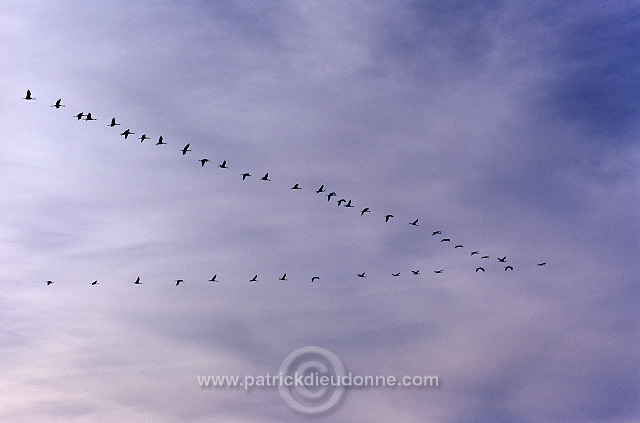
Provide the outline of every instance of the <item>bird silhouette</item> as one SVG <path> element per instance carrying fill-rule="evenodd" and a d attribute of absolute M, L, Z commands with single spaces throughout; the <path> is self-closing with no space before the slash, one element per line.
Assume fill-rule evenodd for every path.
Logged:
<path fill-rule="evenodd" d="M 83 119 L 87 121 L 98 120 L 94 118 L 93 118 L 91 113 L 87 113 L 85 119 Z"/>
<path fill-rule="evenodd" d="M 316 193 L 320 193 L 325 192 L 324 185 L 321 185 L 318 189 L 317 191 L 316 189 Z"/>
<path fill-rule="evenodd" d="M 420 270 L 413 270 L 411 271 L 413 275 L 418 275 L 420 274 Z"/>
<path fill-rule="evenodd" d="M 136 282 L 135 280 L 134 284 L 141 284 L 140 277 L 137 277 Z"/>
<path fill-rule="evenodd" d="M 366 277 L 365 274 L 367 272 L 361 272 L 363 273 L 358 273 L 357 276 L 362 278 Z"/>
<path fill-rule="evenodd" d="M 130 129 L 125 130 L 123 133 L 122 133 L 119 135 L 124 136 L 125 139 L 127 139 L 129 135 L 135 134 L 135 133 L 130 131 Z"/>
<path fill-rule="evenodd" d="M 416 221 L 410 222 L 410 225 L 417 226 L 419 226 L 417 223 L 419 219 L 414 220 Z"/>
<path fill-rule="evenodd" d="M 251 282 L 255 282 L 259 281 L 257 279 L 257 275 L 256 275 L 249 281 Z"/>
<path fill-rule="evenodd" d="M 392 276 L 395 277 L 400 276 L 400 272 L 396 273 L 392 273 Z"/>
<path fill-rule="evenodd" d="M 245 178 L 252 176 L 248 173 L 244 173 L 241 175 L 243 180 L 247 179 Z"/>
<path fill-rule="evenodd" d="M 474 251 L 469 255 L 474 255 L 479 254 L 479 251 Z"/>
<path fill-rule="evenodd" d="M 514 268 L 512 266 L 508 265 L 507 265 L 504 270 L 506 271 L 509 270 L 514 270 Z"/>
<path fill-rule="evenodd" d="M 299 190 L 302 188 L 300 188 L 298 183 L 297 183 L 292 187 L 290 188 L 293 190 Z"/>
<path fill-rule="evenodd" d="M 506 258 L 508 257 L 505 256 L 501 258 L 499 257 L 497 257 L 497 260 L 500 262 L 506 262 Z"/>
<path fill-rule="evenodd" d="M 84 113 L 80 112 L 82 113 L 79 113 L 76 115 L 73 116 L 77 118 L 77 120 L 81 120 L 84 115 L 85 117 Z"/>
<path fill-rule="evenodd" d="M 457 245 L 453 248 L 463 248 L 463 245 Z"/>
<path fill-rule="evenodd" d="M 388 222 L 390 218 L 393 218 L 394 216 L 395 215 L 387 214 L 389 215 L 385 215 L 385 222 Z"/>
<path fill-rule="evenodd" d="M 216 277 L 217 279 L 217 274 L 213 276 L 209 281 L 212 282 L 217 282 Z"/>
<path fill-rule="evenodd" d="M 341 199 L 337 201 L 337 205 L 340 206 L 342 203 L 348 201 L 345 199 Z"/>
<path fill-rule="evenodd" d="M 160 136 L 158 142 L 157 141 L 156 145 L 164 145 L 167 143 L 163 142 L 163 136 Z"/>
<path fill-rule="evenodd" d="M 432 231 L 432 236 L 434 236 L 442 233 L 440 232 L 442 231 L 434 231 L 433 233 Z"/>
<path fill-rule="evenodd" d="M 227 163 L 225 159 L 218 167 L 224 169 L 228 169 L 227 165 L 225 164 Z"/>
<path fill-rule="evenodd" d="M 108 126 L 112 127 L 121 125 L 118 123 L 116 123 L 116 121 L 115 116 L 113 119 L 112 117 L 110 124 Z"/>
<path fill-rule="evenodd" d="M 198 161 L 201 163 L 201 167 L 204 167 L 206 163 L 210 161 L 209 159 L 205 158 L 201 159 Z"/>
<path fill-rule="evenodd" d="M 47 286 L 53 284 L 54 282 L 50 280 L 46 281 Z"/>
<path fill-rule="evenodd" d="M 439 273 L 437 274 L 443 273 L 443 269 L 439 269 L 441 270 L 435 270 L 434 273 Z"/>
<path fill-rule="evenodd" d="M 350 198 L 347 203 L 346 202 L 345 207 L 350 208 L 354 207 L 351 203 L 352 200 Z"/>
<path fill-rule="evenodd" d="M 282 277 L 278 278 L 278 279 L 282 281 L 286 281 L 287 280 L 286 275 L 286 273 L 284 273 Z"/>
<path fill-rule="evenodd" d="M 145 139 L 149 139 L 146 134 L 144 134 L 139 138 L 141 141 L 142 143 Z"/>
<path fill-rule="evenodd" d="M 365 214 L 363 213 L 367 213 L 370 212 L 370 209 L 367 207 L 365 207 L 361 212 L 361 216 Z"/>
<path fill-rule="evenodd" d="M 98 281 L 96 280 L 92 282 L 91 285 L 97 285 L 98 283 Z"/>
<path fill-rule="evenodd" d="M 547 264 L 547 262 L 543 262 L 541 263 L 537 263 L 538 266 L 543 266 Z"/>
<path fill-rule="evenodd" d="M 182 155 L 186 155 L 187 152 L 192 150 L 189 150 L 190 143 L 186 144 L 184 148 L 181 150 L 180 150 L 182 153 Z"/>
<path fill-rule="evenodd" d="M 314 281 L 319 279 L 319 277 L 315 276 L 314 275 L 311 279 L 312 284 Z"/>
<path fill-rule="evenodd" d="M 58 109 L 62 107 L 66 107 L 66 106 L 61 104 L 61 99 L 58 99 L 55 104 L 50 107 L 56 107 L 54 108 Z"/>
<path fill-rule="evenodd" d="M 266 181 L 270 181 L 269 177 L 267 176 L 270 174 L 266 173 L 261 179 L 261 180 Z"/>
<path fill-rule="evenodd" d="M 181 279 L 177 279 L 176 282 L 176 286 L 180 285 L 179 284 L 184 282 L 185 281 Z"/>
<path fill-rule="evenodd" d="M 334 192 L 329 192 L 331 193 L 327 194 L 328 201 L 330 201 L 332 197 L 338 195 Z"/>
<path fill-rule="evenodd" d="M 27 90 L 26 95 L 27 96 L 22 99 L 29 100 L 36 100 L 36 98 L 32 97 L 31 91 L 29 90 Z"/>
<path fill-rule="evenodd" d="M 477 268 L 476 268 L 475 272 L 481 271 L 485 272 L 485 269 L 483 267 L 479 267 Z"/>
<path fill-rule="evenodd" d="M 444 238 L 439 242 L 449 242 L 452 241 L 448 238 Z"/>
<path fill-rule="evenodd" d="M 489 259 L 489 256 L 482 256 L 481 259 Z"/>

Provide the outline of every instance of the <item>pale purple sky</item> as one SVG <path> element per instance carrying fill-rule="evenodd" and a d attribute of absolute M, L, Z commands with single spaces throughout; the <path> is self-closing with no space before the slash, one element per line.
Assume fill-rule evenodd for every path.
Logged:
<path fill-rule="evenodd" d="M 0 192 L 0 355 L 0 420 L 4 422 L 300 422 L 567 422 L 630 423 L 640 421 L 639 323 L 640 241 L 640 8 L 633 1 L 559 2 L 187 1 L 8 1 L 0 12 Z M 351 389 L 340 407 L 322 418 L 305 418 L 288 409 L 275 390 L 201 389 L 196 374 L 273 374 L 291 351 L 311 344 L 333 351 L 354 374 L 439 375 L 443 386 L 436 389 Z M 315 191 L 321 184 L 338 195 L 330 202 Z M 90 112 L 98 121 L 77 121 L 72 115 Z M 355 208 L 337 207 L 339 198 L 352 199 Z M 119 134 L 128 127 L 136 133 L 126 141 Z M 28 88 L 38 100 L 22 101 Z M 188 142 L 192 151 L 183 156 L 179 151 Z M 59 97 L 66 108 L 50 108 Z M 107 127 L 112 116 L 123 126 Z M 154 145 L 161 134 L 168 145 Z M 271 183 L 259 180 L 268 171 Z M 206 282 L 215 273 L 220 283 Z M 204 169 L 197 160 L 210 158 Z"/>

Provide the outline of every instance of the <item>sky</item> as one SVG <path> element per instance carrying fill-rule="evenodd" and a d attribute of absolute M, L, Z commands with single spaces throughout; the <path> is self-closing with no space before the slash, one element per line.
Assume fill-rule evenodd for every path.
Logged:
<path fill-rule="evenodd" d="M 630 423 L 640 421 L 640 170 L 640 6 L 631 1 L 395 1 L 24 1 L 4 0 L 0 12 L 0 342 L 0 420 L 7 422 L 389 422 L 567 422 Z M 441 387 L 350 388 L 337 408 L 321 416 L 299 415 L 280 398 L 277 389 L 202 388 L 197 375 L 273 375 L 291 352 L 311 345 L 332 351 L 354 375 L 438 375 Z M 77 120 L 73 115 L 91 112 L 96 121 Z M 353 208 L 338 206 L 338 199 L 352 200 Z M 120 134 L 128 128 L 136 134 L 125 140 Z M 28 88 L 37 100 L 23 100 Z M 58 98 L 65 107 L 50 108 Z M 161 135 L 167 145 L 154 145 Z"/>

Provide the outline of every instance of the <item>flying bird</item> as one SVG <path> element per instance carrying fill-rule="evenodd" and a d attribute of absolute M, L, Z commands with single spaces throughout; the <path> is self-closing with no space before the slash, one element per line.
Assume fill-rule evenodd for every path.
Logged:
<path fill-rule="evenodd" d="M 506 256 L 501 258 L 499 257 L 497 257 L 498 261 L 501 262 L 506 262 L 506 258 L 507 258 Z"/>
<path fill-rule="evenodd" d="M 361 216 L 365 214 L 363 213 L 367 213 L 370 212 L 370 209 L 367 207 L 365 207 L 361 212 Z"/>
<path fill-rule="evenodd" d="M 320 193 L 325 192 L 324 185 L 321 185 L 317 191 L 316 189 L 316 193 Z"/>
<path fill-rule="evenodd" d="M 409 224 L 411 224 L 411 225 L 415 226 L 419 226 L 417 223 L 419 219 L 417 219 Z"/>
<path fill-rule="evenodd" d="M 122 133 L 119 135 L 124 136 L 125 139 L 127 139 L 129 135 L 136 134 L 132 132 L 131 133 L 130 129 L 125 130 L 123 133 Z"/>
<path fill-rule="evenodd" d="M 418 275 L 420 274 L 420 270 L 412 270 L 411 273 L 412 271 L 413 275 Z"/>
<path fill-rule="evenodd" d="M 433 233 L 432 231 L 432 236 L 434 236 L 442 233 L 440 232 L 442 231 L 434 231 Z"/>
<path fill-rule="evenodd" d="M 366 277 L 365 274 L 367 272 L 361 272 L 363 273 L 358 273 L 357 276 L 362 278 Z"/>
<path fill-rule="evenodd" d="M 543 266 L 547 264 L 547 262 L 543 262 L 541 263 L 537 263 L 538 266 Z"/>
<path fill-rule="evenodd" d="M 268 173 L 267 173 L 260 179 L 266 181 L 270 181 L 270 179 L 268 177 Z"/>
<path fill-rule="evenodd" d="M 91 285 L 97 285 L 98 283 L 98 281 L 96 280 L 92 282 Z"/>
<path fill-rule="evenodd" d="M 87 121 L 98 120 L 94 118 L 93 118 L 91 113 L 87 113 L 85 119 L 83 119 Z"/>
<path fill-rule="evenodd" d="M 434 273 L 439 273 L 437 274 L 443 273 L 443 269 L 439 270 L 435 270 Z"/>
<path fill-rule="evenodd" d="M 228 169 L 227 165 L 225 164 L 227 163 L 225 159 L 218 167 L 224 169 Z"/>
<path fill-rule="evenodd" d="M 217 282 L 216 277 L 217 279 L 217 274 L 213 276 L 209 281 L 212 282 Z"/>
<path fill-rule="evenodd" d="M 141 284 L 140 277 L 137 277 L 136 282 L 135 280 L 134 284 Z"/>
<path fill-rule="evenodd" d="M 198 161 L 201 163 L 201 167 L 204 167 L 206 163 L 210 161 L 209 159 L 205 158 L 201 159 Z"/>
<path fill-rule="evenodd" d="M 393 218 L 394 216 L 390 214 L 386 215 L 385 216 L 385 222 L 388 222 L 390 218 Z"/>
<path fill-rule="evenodd" d="M 22 99 L 29 100 L 36 100 L 36 98 L 33 98 L 30 90 L 27 90 L 26 95 L 26 97 Z"/>
<path fill-rule="evenodd" d="M 81 120 L 84 115 L 85 117 L 84 113 L 79 113 L 76 115 L 73 116 L 77 118 L 77 120 Z"/>
<path fill-rule="evenodd" d="M 181 279 L 177 279 L 176 282 L 176 286 L 180 285 L 179 284 L 184 282 L 185 281 Z"/>
<path fill-rule="evenodd" d="M 182 155 L 186 155 L 187 152 L 192 150 L 189 150 L 190 143 L 189 143 L 181 150 L 180 150 L 182 153 Z"/>
<path fill-rule="evenodd" d="M 300 188 L 298 183 L 297 183 L 290 189 L 295 190 L 299 190 L 302 188 Z"/>
<path fill-rule="evenodd" d="M 53 284 L 54 282 L 50 280 L 46 281 L 47 286 Z"/>
<path fill-rule="evenodd" d="M 315 276 L 311 278 L 311 282 L 313 283 L 314 281 L 319 279 L 319 277 Z"/>
<path fill-rule="evenodd" d="M 514 270 L 514 268 L 512 266 L 508 265 L 507 265 L 504 270 L 506 271 L 509 270 Z"/>
<path fill-rule="evenodd" d="M 469 255 L 474 255 L 479 254 L 479 251 L 474 251 Z"/>
<path fill-rule="evenodd" d="M 141 141 L 142 143 L 145 139 L 149 139 L 146 134 L 144 134 L 139 138 Z"/>
<path fill-rule="evenodd" d="M 55 104 L 50 107 L 56 107 L 54 108 L 59 109 L 61 107 L 66 107 L 66 106 L 61 104 L 61 99 L 58 99 Z"/>
<path fill-rule="evenodd" d="M 251 282 L 255 282 L 259 281 L 257 279 L 257 275 L 256 275 L 249 281 Z"/>
<path fill-rule="evenodd" d="M 243 180 L 247 179 L 245 178 L 252 176 L 248 173 L 244 173 L 241 175 Z"/>
<path fill-rule="evenodd" d="M 463 248 L 463 245 L 457 245 L 453 248 Z"/>
<path fill-rule="evenodd" d="M 116 121 L 115 116 L 113 119 L 112 117 L 110 124 L 108 126 L 112 127 L 121 125 L 118 123 L 116 123 Z"/>
<path fill-rule="evenodd" d="M 439 242 L 449 242 L 452 241 L 448 238 L 444 238 Z"/>
<path fill-rule="evenodd" d="M 481 259 L 489 259 L 489 256 L 482 256 Z"/>
<path fill-rule="evenodd" d="M 477 268 L 476 268 L 475 272 L 481 271 L 485 272 L 485 269 L 483 267 L 479 267 Z"/>
<path fill-rule="evenodd" d="M 338 195 L 334 192 L 329 192 L 331 193 L 327 194 L 328 201 L 330 201 L 331 197 Z"/>
<path fill-rule="evenodd" d="M 392 276 L 395 277 L 400 276 L 400 272 L 396 273 L 392 273 Z"/>
<path fill-rule="evenodd" d="M 348 208 L 354 207 L 351 203 L 351 199 L 349 199 L 347 203 L 346 202 L 345 207 L 349 207 Z"/>
<path fill-rule="evenodd" d="M 287 280 L 286 275 L 286 273 L 284 273 L 282 277 L 278 278 L 278 279 L 282 281 L 286 281 Z"/>
<path fill-rule="evenodd" d="M 158 142 L 157 141 L 156 145 L 164 145 L 167 143 L 163 142 L 163 136 L 160 136 Z"/>
<path fill-rule="evenodd" d="M 342 203 L 348 201 L 345 199 L 341 199 L 337 201 L 337 205 L 340 206 Z"/>

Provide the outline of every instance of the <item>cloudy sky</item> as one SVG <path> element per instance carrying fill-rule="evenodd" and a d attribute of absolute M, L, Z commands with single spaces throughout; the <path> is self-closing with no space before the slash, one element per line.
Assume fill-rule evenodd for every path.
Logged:
<path fill-rule="evenodd" d="M 8 422 L 295 422 L 311 420 L 288 409 L 276 390 L 199 388 L 196 375 L 276 373 L 284 357 L 300 347 L 317 346 L 334 352 L 354 375 L 438 375 L 441 388 L 351 389 L 337 409 L 313 422 L 575 422 L 632 423 L 640 420 L 639 252 L 640 248 L 640 8 L 631 1 L 546 2 L 334 1 L 3 1 L 0 13 L 0 324 L 0 420 Z M 73 115 L 90 112 L 97 121 L 78 121 Z M 336 205 L 341 198 L 352 200 L 353 208 Z M 129 127 L 135 133 L 126 140 L 119 134 Z M 50 108 L 59 97 L 66 108 Z M 29 88 L 36 101 L 22 100 Z M 113 116 L 121 126 L 107 126 Z M 154 145 L 161 135 L 167 145 Z"/>

